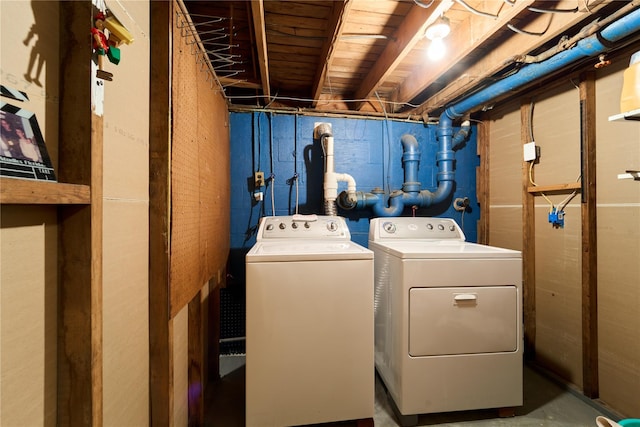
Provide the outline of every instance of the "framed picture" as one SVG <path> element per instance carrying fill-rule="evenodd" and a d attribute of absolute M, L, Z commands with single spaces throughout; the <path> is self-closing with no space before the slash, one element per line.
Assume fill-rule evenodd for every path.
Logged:
<path fill-rule="evenodd" d="M 57 181 L 35 114 L 31 112 L 4 102 L 0 102 L 0 176 L 16 178 L 51 181 Z"/>

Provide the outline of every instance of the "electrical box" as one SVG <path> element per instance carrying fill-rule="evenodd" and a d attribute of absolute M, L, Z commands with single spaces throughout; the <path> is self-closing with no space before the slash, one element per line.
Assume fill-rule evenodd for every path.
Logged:
<path fill-rule="evenodd" d="M 563 228 L 564 226 L 564 211 L 553 211 L 555 212 L 550 212 L 548 215 L 548 219 L 549 223 L 551 223 L 554 228 Z"/>
<path fill-rule="evenodd" d="M 528 162 L 530 161 L 534 161 L 537 159 L 539 151 L 537 150 L 540 149 L 536 146 L 535 142 L 529 142 L 531 143 L 524 144 L 524 161 Z"/>
<path fill-rule="evenodd" d="M 264 176 L 264 172 L 260 171 L 258 171 L 254 173 L 254 186 L 257 190 L 265 185 Z"/>

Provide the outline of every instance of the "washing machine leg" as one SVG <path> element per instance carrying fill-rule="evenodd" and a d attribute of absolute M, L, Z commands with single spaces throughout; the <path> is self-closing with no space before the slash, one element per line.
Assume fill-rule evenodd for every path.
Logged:
<path fill-rule="evenodd" d="M 359 427 L 374 427 L 374 422 L 373 418 L 368 418 L 364 419 L 360 419 L 356 421 L 356 426 Z"/>
<path fill-rule="evenodd" d="M 502 408 L 498 408 L 498 414 L 500 418 L 505 418 L 514 417 L 515 415 L 515 407 L 506 407 Z"/>

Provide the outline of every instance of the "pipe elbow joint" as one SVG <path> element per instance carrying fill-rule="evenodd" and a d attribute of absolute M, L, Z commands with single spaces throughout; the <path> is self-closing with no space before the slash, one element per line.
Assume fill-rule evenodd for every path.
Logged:
<path fill-rule="evenodd" d="M 346 210 L 351 210 L 357 207 L 357 198 L 354 193 L 350 193 L 346 191 L 342 191 L 338 196 L 337 201 L 339 207 Z"/>
<path fill-rule="evenodd" d="M 469 136 L 471 127 L 469 120 L 465 120 L 461 125 L 460 129 L 453 138 L 452 145 L 452 149 L 455 150 L 461 146 L 465 142 Z"/>
<path fill-rule="evenodd" d="M 403 161 L 412 160 L 419 160 L 420 156 L 419 146 L 417 140 L 413 135 L 409 134 L 405 134 L 401 136 L 401 141 L 403 148 Z"/>
<path fill-rule="evenodd" d="M 332 127 L 330 123 L 319 123 L 314 130 L 316 135 L 315 135 L 319 140 L 323 140 L 326 137 L 332 137 L 333 135 L 332 131 Z"/>
<path fill-rule="evenodd" d="M 388 207 L 385 207 L 383 198 L 380 198 L 377 203 L 373 205 L 373 213 L 377 216 L 383 217 L 398 216 L 402 214 L 405 205 L 402 192 L 398 192 L 398 194 L 390 196 L 390 203 Z"/>
<path fill-rule="evenodd" d="M 342 191 L 337 198 L 337 202 L 340 207 L 345 210 L 362 209 L 375 205 L 380 199 L 376 194 L 360 192 L 356 192 Z"/>
<path fill-rule="evenodd" d="M 445 180 L 440 182 L 435 192 L 431 192 L 427 190 L 423 190 L 427 193 L 422 197 L 427 197 L 429 200 L 429 205 L 433 204 L 437 204 L 443 201 L 453 193 L 453 180 Z"/>

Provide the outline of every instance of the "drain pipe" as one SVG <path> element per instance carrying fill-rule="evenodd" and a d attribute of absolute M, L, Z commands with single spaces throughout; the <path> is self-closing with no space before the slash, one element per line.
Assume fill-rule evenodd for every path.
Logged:
<path fill-rule="evenodd" d="M 579 60 L 598 55 L 607 51 L 610 45 L 640 30 L 640 9 L 637 9 L 607 26 L 599 32 L 581 40 L 571 49 L 562 51 L 543 62 L 529 64 L 521 68 L 518 72 L 503 79 L 483 89 L 454 105 L 447 108 L 440 117 L 440 126 L 447 122 L 463 117 L 466 113 L 499 96 L 508 92 L 513 91 L 530 82 L 567 66 Z"/>
<path fill-rule="evenodd" d="M 420 157 L 417 141 L 413 135 L 406 134 L 401 137 L 401 141 L 403 148 L 403 154 L 402 159 L 404 171 L 404 182 L 401 190 L 396 190 L 389 195 L 388 204 L 383 190 L 375 189 L 371 193 L 355 192 L 355 199 L 345 192 L 341 193 L 338 199 L 338 205 L 345 210 L 371 208 L 375 216 L 381 217 L 400 216 L 406 206 L 427 207 L 442 202 L 452 193 L 454 181 L 454 149 L 459 147 L 468 137 L 470 130 L 470 121 L 465 121 L 460 130 L 454 135 L 452 125 L 438 129 L 437 139 L 441 142 L 436 157 L 439 170 L 437 176 L 438 186 L 435 192 L 420 189 L 421 185 L 417 180 Z"/>
<path fill-rule="evenodd" d="M 355 200 L 356 184 L 355 180 L 351 175 L 344 173 L 336 173 L 334 170 L 334 140 L 330 123 L 320 123 L 315 125 L 314 132 L 315 136 L 320 140 L 325 157 L 324 186 L 324 214 L 332 216 L 337 215 L 336 201 L 337 197 L 338 182 L 346 182 L 348 187 L 346 196 L 348 200 Z"/>

